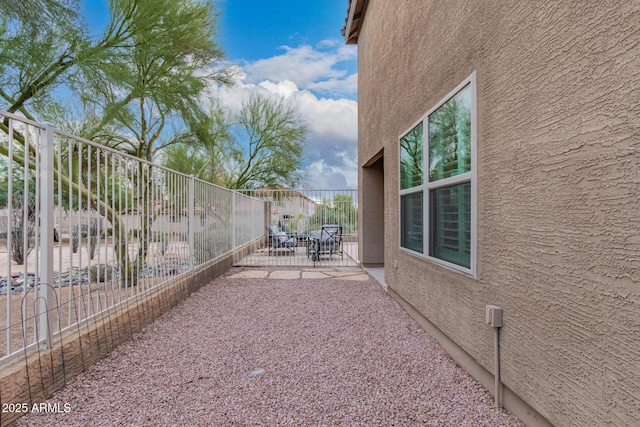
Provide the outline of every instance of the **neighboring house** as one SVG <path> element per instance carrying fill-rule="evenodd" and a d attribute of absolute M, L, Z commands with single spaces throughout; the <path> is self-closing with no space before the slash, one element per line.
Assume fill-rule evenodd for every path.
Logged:
<path fill-rule="evenodd" d="M 493 392 L 494 356 L 493 328 L 485 323 L 485 306 L 494 304 L 504 309 L 504 324 L 500 333 L 503 405 L 530 425 L 640 426 L 640 1 L 512 1 L 350 0 L 344 34 L 348 44 L 358 44 L 359 152 L 359 259 L 366 265 L 384 265 L 387 287 L 460 364 Z"/>
<path fill-rule="evenodd" d="M 316 211 L 319 204 L 306 195 L 298 191 L 281 186 L 274 187 L 261 187 L 250 190 L 250 195 L 270 202 L 271 208 L 271 223 L 276 224 L 281 223 L 290 225 L 295 229 L 301 232 L 307 231 L 306 226 L 308 220 Z"/>
<path fill-rule="evenodd" d="M 181 208 L 169 213 L 165 213 L 149 216 L 154 218 L 151 222 L 151 231 L 169 234 L 175 234 L 186 240 L 189 229 L 189 208 Z M 206 210 L 200 206 L 194 206 L 194 232 L 200 232 L 217 225 L 223 226 L 227 226 L 227 224 L 220 225 L 220 215 L 216 215 L 215 212 Z M 126 230 L 139 230 L 141 223 L 141 217 L 139 213 L 130 213 L 121 215 L 122 220 Z"/>
<path fill-rule="evenodd" d="M 107 224 L 108 224 L 104 218 L 95 212 L 87 210 L 73 211 L 54 209 L 54 226 L 59 233 L 66 235 L 71 235 L 73 225 L 78 226 L 85 230 L 93 225 L 102 229 L 106 228 Z M 10 213 L 8 208 L 2 208 L 0 211 L 0 237 L 4 237 L 4 232 L 7 227 L 6 225 L 9 220 Z M 14 209 L 14 215 L 17 213 Z"/>

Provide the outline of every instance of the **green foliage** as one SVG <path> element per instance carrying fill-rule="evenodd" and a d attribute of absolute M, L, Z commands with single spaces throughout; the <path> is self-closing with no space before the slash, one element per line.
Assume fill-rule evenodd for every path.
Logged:
<path fill-rule="evenodd" d="M 339 194 L 334 196 L 333 201 L 323 201 L 318 207 L 316 211 L 309 221 L 309 230 L 316 230 L 321 229 L 322 225 L 327 224 L 337 224 L 343 227 L 342 234 L 351 234 L 356 233 L 358 228 L 357 219 L 358 215 L 357 208 L 354 203 L 352 196 Z"/>
<path fill-rule="evenodd" d="M 163 155 L 163 162 L 166 167 L 173 169 L 209 182 L 224 186 L 226 181 L 227 172 L 225 166 L 229 163 L 229 159 L 243 155 L 239 151 L 231 134 L 232 120 L 229 112 L 217 101 L 212 101 L 207 110 L 194 117 L 190 124 L 192 135 L 190 139 L 165 148 Z"/>
<path fill-rule="evenodd" d="M 217 19 L 212 0 L 110 0 L 109 24 L 101 36 L 92 38 L 78 13 L 80 2 L 76 0 L 33 0 L 29 2 L 0 2 L 0 110 L 18 112 L 31 119 L 51 122 L 85 137 L 147 160 L 153 160 L 158 150 L 175 143 L 192 141 L 191 126 L 201 115 L 198 103 L 204 89 L 212 82 L 227 83 L 226 71 L 219 66 L 223 53 L 215 41 Z M 56 164 L 56 195 L 62 193 L 61 204 L 74 209 L 89 207 L 98 211 L 112 224 L 121 223 L 118 216 L 135 207 L 141 207 L 139 228 L 148 236 L 149 220 L 153 216 L 147 202 L 153 175 L 150 168 L 139 165 L 134 175 L 120 170 L 100 171 L 85 167 L 92 159 L 90 153 L 74 151 L 79 147 L 72 147 L 69 153 L 63 153 L 62 165 Z M 135 269 L 143 264 L 147 251 L 140 252 L 135 262 L 129 262 L 128 249 L 124 243 L 115 249 L 127 277 L 134 283 Z M 62 94 L 83 109 L 73 120 L 56 97 Z M 0 154 L 8 156 L 8 145 L 0 142 Z M 19 142 L 25 141 L 25 135 L 15 131 L 14 136 Z M 0 130 L 8 133 L 7 121 L 0 123 Z M 21 162 L 27 156 L 23 153 L 14 160 Z M 57 189 L 58 180 L 62 181 L 63 188 Z M 65 168 L 71 158 L 72 168 Z M 97 198 L 97 187 L 103 190 Z M 29 146 L 32 155 L 36 148 Z"/>
<path fill-rule="evenodd" d="M 303 158 L 303 144 L 307 129 L 301 117 L 281 99 L 277 101 L 255 93 L 244 103 L 240 112 L 233 116 L 218 104 L 212 105 L 208 115 L 200 118 L 197 123 L 193 123 L 194 133 L 197 139 L 189 144 L 182 144 L 165 150 L 165 165 L 183 172 L 228 188 L 239 189 L 281 185 L 293 187 L 300 183 L 302 176 L 300 172 Z"/>
<path fill-rule="evenodd" d="M 238 124 L 248 146 L 243 159 L 235 164 L 228 187 L 233 188 L 253 188 L 261 185 L 272 186 L 279 184 L 292 187 L 296 186 L 302 178 L 299 172 L 302 159 L 303 148 L 302 144 L 307 130 L 301 119 L 292 108 L 286 105 L 283 100 L 275 101 L 259 95 L 253 95 L 243 106 L 238 119 Z"/>
<path fill-rule="evenodd" d="M 15 209 L 16 207 L 16 203 L 21 203 L 24 198 L 25 182 L 25 177 L 24 168 L 14 162 L 12 169 L 12 176 L 11 180 L 12 190 L 12 204 Z M 0 209 L 8 207 L 9 195 L 9 170 L 8 161 L 5 159 L 0 157 Z M 34 207 L 35 205 L 35 176 L 31 174 L 28 174 L 27 189 L 28 198 L 33 199 Z"/>
<path fill-rule="evenodd" d="M 197 146 L 189 145 L 183 143 L 170 146 L 165 149 L 163 155 L 163 165 L 170 169 L 179 171 L 183 173 L 197 177 L 204 180 L 211 181 L 211 176 L 206 169 L 210 163 L 202 152 Z"/>
<path fill-rule="evenodd" d="M 211 1 L 182 0 L 128 1 L 111 1 L 112 15 L 110 29 L 129 28 L 131 32 L 127 45 L 119 47 L 99 69 L 92 69 L 85 74 L 90 90 L 82 93 L 85 103 L 103 112 L 101 120 L 83 136 L 102 141 L 137 157 L 152 161 L 156 152 L 166 146 L 179 142 L 187 141 L 190 137 L 187 126 L 199 113 L 198 101 L 202 92 L 210 82 L 226 83 L 228 79 L 225 72 L 217 65 L 224 55 L 214 40 L 216 29 L 216 15 Z M 118 129 L 118 134 L 110 134 L 105 127 L 110 123 Z M 173 129 L 167 129 L 167 122 L 172 122 Z M 123 137 L 128 134 L 134 137 Z"/>
<path fill-rule="evenodd" d="M 194 234 L 194 254 L 196 262 L 200 264 L 207 262 L 231 250 L 232 249 L 231 236 L 231 230 L 228 228 L 212 225 L 205 230 L 195 233 Z"/>
<path fill-rule="evenodd" d="M 74 0 L 36 0 L 28 2 L 13 2 L 9 1 L 0 3 L 0 83 L 0 108 L 12 112 L 20 111 L 29 118 L 33 118 L 39 113 L 43 114 L 55 107 L 55 101 L 52 97 L 52 91 L 64 80 L 71 81 L 74 77 L 70 70 L 89 46 L 88 37 L 80 25 L 77 13 L 79 2 Z"/>
<path fill-rule="evenodd" d="M 88 271 L 89 277 L 91 283 L 102 282 L 110 282 L 114 279 L 115 275 L 114 276 L 113 266 L 106 264 L 97 264 L 91 266 Z"/>

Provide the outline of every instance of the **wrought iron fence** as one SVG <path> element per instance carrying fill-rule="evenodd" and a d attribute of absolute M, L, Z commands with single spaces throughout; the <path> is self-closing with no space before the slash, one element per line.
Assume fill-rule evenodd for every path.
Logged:
<path fill-rule="evenodd" d="M 266 202 L 269 216 L 265 231 L 265 237 L 261 246 L 255 248 L 250 256 L 238 261 L 235 265 L 262 266 L 286 266 L 303 267 L 332 266 L 343 267 L 358 266 L 358 199 L 357 190 L 304 190 L 259 188 L 251 190 L 241 190 L 241 192 Z"/>
<path fill-rule="evenodd" d="M 32 346 L 49 347 L 54 336 L 162 286 L 175 276 L 198 269 L 204 264 L 264 238 L 265 204 L 263 200 L 216 186 L 92 142 L 11 114 L 0 113 L 0 279 L 0 363 Z"/>

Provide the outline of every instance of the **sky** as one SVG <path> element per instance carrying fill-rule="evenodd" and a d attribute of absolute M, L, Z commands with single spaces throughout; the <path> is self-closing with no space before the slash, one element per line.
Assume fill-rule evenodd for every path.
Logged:
<path fill-rule="evenodd" d="M 217 40 L 225 51 L 227 64 L 234 69 L 234 85 L 230 87 L 213 86 L 208 89 L 208 96 L 216 98 L 232 109 L 236 109 L 254 92 L 285 99 L 305 120 L 308 130 L 305 146 L 305 161 L 306 187 L 313 189 L 338 189 L 357 188 L 357 47 L 346 45 L 340 31 L 344 25 L 348 0 L 222 0 L 217 2 L 219 31 Z M 82 10 L 91 28 L 102 28 L 105 22 L 107 0 L 82 0 Z"/>

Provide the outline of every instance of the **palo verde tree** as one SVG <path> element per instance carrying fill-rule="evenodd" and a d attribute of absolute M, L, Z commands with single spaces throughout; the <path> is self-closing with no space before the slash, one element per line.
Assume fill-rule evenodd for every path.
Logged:
<path fill-rule="evenodd" d="M 237 156 L 229 163 L 229 173 L 226 184 L 228 188 L 251 188 L 261 185 L 272 186 L 280 184 L 294 187 L 303 179 L 300 173 L 303 151 L 303 144 L 307 129 L 299 115 L 295 112 L 291 106 L 286 105 L 283 99 L 275 100 L 255 93 L 245 102 L 237 118 L 238 131 L 238 140 L 244 142 L 244 147 L 237 152 L 242 152 L 242 156 Z"/>
<path fill-rule="evenodd" d="M 217 65 L 224 55 L 214 40 L 216 25 L 213 3 L 193 0 L 156 0 L 146 2 L 132 1 L 116 15 L 123 21 L 129 22 L 133 30 L 132 45 L 118 49 L 118 55 L 98 70 L 85 74 L 91 90 L 82 94 L 85 103 L 103 112 L 102 119 L 84 136 L 104 143 L 141 159 L 152 161 L 159 150 L 180 142 L 189 142 L 192 138 L 189 126 L 200 114 L 198 100 L 205 87 L 212 83 L 227 83 L 227 76 Z M 155 217 L 179 201 L 175 198 L 184 196 L 184 191 L 168 191 L 172 193 L 161 199 L 163 204 L 149 203 L 153 182 L 157 177 L 150 168 L 139 164 L 137 173 L 132 175 L 131 187 L 136 189 L 134 204 L 139 214 L 138 236 L 142 240 L 135 261 L 128 266 L 129 280 L 135 284 L 138 271 L 145 262 L 152 223 Z M 108 124 L 118 129 L 118 133 L 106 132 Z M 126 242 L 121 241 L 122 251 L 126 251 Z"/>
<path fill-rule="evenodd" d="M 228 173 L 225 166 L 229 162 L 229 158 L 240 155 L 232 137 L 231 130 L 232 126 L 230 113 L 217 100 L 212 100 L 207 109 L 202 111 L 191 123 L 192 132 L 189 139 L 180 142 L 167 147 L 163 151 L 163 162 L 166 167 L 224 187 Z"/>
<path fill-rule="evenodd" d="M 111 27 L 127 23 L 133 32 L 130 45 L 118 48 L 116 55 L 98 69 L 90 69 L 84 76 L 90 83 L 82 94 L 84 102 L 103 113 L 100 121 L 83 136 L 106 144 L 139 158 L 152 161 L 156 153 L 169 145 L 188 140 L 191 134 L 188 124 L 201 115 L 198 100 L 204 89 L 211 83 L 229 83 L 225 70 L 216 66 L 224 55 L 215 41 L 216 15 L 211 1 L 186 0 L 123 1 L 114 2 L 121 6 L 115 10 Z M 120 131 L 120 137 L 107 129 L 108 124 Z"/>
<path fill-rule="evenodd" d="M 92 45 L 80 26 L 77 11 L 78 1 L 70 0 L 57 1 L 53 0 L 35 0 L 31 2 L 0 2 L 0 108 L 11 113 L 19 112 L 30 119 L 47 119 L 47 113 L 51 112 L 57 105 L 52 94 L 65 80 L 69 81 L 74 78 L 70 70 L 75 66 L 84 65 L 83 60 L 91 55 L 90 50 L 108 49 L 112 43 L 118 43 L 115 39 L 101 40 Z"/>
<path fill-rule="evenodd" d="M 194 133 L 197 139 L 194 144 L 170 147 L 165 153 L 165 165 L 225 187 L 236 189 L 248 189 L 260 186 L 296 186 L 302 181 L 301 167 L 303 159 L 303 145 L 307 131 L 304 121 L 283 99 L 276 100 L 267 96 L 255 93 L 242 105 L 241 111 L 233 115 L 217 104 L 212 107 L 209 115 L 200 119 L 196 127 L 200 130 Z"/>
<path fill-rule="evenodd" d="M 109 0 L 110 20 L 102 35 L 96 38 L 89 35 L 77 12 L 79 5 L 77 0 L 35 0 L 40 13 L 26 13 L 8 2 L 0 3 L 0 109 L 23 114 L 26 118 L 45 120 L 60 114 L 55 100 L 61 88 L 82 100 L 87 111 L 92 111 L 91 119 L 82 128 L 82 136 L 118 149 L 141 159 L 152 160 L 156 152 L 166 146 L 187 139 L 189 123 L 198 112 L 197 100 L 206 86 L 211 82 L 226 83 L 226 75 L 216 66 L 223 54 L 214 40 L 216 17 L 211 0 Z M 103 178 L 75 172 L 89 169 L 80 167 L 85 157 L 73 152 L 63 154 L 74 161 L 71 171 L 55 164 L 55 179 L 104 216 L 117 230 L 125 229 L 120 217 L 121 210 L 96 195 L 89 184 Z M 158 214 L 149 212 L 149 193 L 154 173 L 140 164 L 138 173 L 132 176 L 141 182 L 129 182 L 129 187 L 138 189 L 131 202 L 140 212 L 142 234 L 149 236 L 150 218 Z M 129 284 L 137 283 L 137 273 L 146 256 L 146 244 L 141 244 L 141 251 L 130 260 L 125 239 L 120 239 L 120 244 L 116 245 L 116 254 Z M 13 155 L 13 161 L 23 161 L 27 154 L 18 152 Z M 7 144 L 0 144 L 0 154 L 8 155 Z M 14 132 L 14 139 L 24 142 L 24 135 Z M 0 130 L 9 132 L 6 121 L 0 124 Z M 50 17 L 46 26 L 41 25 L 43 16 Z M 35 153 L 35 147 L 28 146 L 29 152 Z"/>

